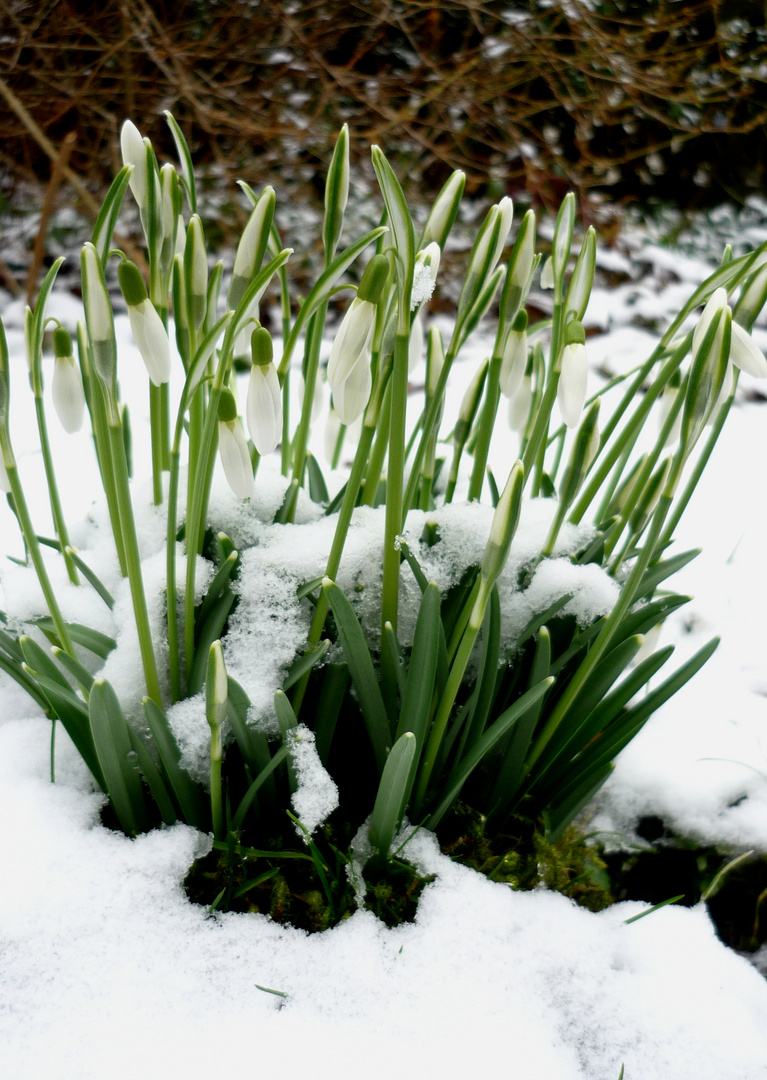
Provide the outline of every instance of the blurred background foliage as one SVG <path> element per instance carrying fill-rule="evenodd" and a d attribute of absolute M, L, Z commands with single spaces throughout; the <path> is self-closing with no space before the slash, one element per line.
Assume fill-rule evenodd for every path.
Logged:
<path fill-rule="evenodd" d="M 412 192 L 434 193 L 453 168 L 468 172 L 468 193 L 487 198 L 526 193 L 533 204 L 553 208 L 569 188 L 585 199 L 623 204 L 652 196 L 688 207 L 713 204 L 763 190 L 767 163 L 767 35 L 764 0 L 442 0 L 98 0 L 0 0 L 0 192 L 7 201 L 20 189 L 83 177 L 76 195 L 88 214 L 118 167 L 118 131 L 127 116 L 152 138 L 161 157 L 173 150 L 162 112 L 170 108 L 187 134 L 195 159 L 217 178 L 274 184 L 280 193 L 320 193 L 331 139 L 343 122 L 350 123 L 357 166 L 369 176 L 369 143 L 381 143 Z"/>

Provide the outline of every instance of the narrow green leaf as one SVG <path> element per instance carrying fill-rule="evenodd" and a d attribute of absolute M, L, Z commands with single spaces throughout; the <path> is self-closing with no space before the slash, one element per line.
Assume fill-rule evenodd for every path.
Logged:
<path fill-rule="evenodd" d="M 624 925 L 628 925 L 637 921 L 668 905 L 674 904 L 683 899 L 685 894 L 683 893 L 658 903 L 650 907 L 636 915 L 624 920 Z M 623 1066 L 621 1066 L 621 1073 L 619 1079 L 623 1076 Z"/>
<path fill-rule="evenodd" d="M 321 684 L 318 696 L 314 722 L 312 726 L 315 733 L 317 751 L 323 764 L 327 767 L 338 717 L 346 694 L 349 680 L 349 672 L 346 664 L 327 664 L 323 670 Z"/>
<path fill-rule="evenodd" d="M 401 647 L 391 624 L 387 621 L 383 627 L 382 640 L 382 649 L 388 652 L 392 667 L 396 677 L 398 692 L 401 700 L 404 694 L 406 685 L 406 676 Z"/>
<path fill-rule="evenodd" d="M 324 658 L 330 645 L 330 640 L 322 640 L 316 647 L 298 656 L 290 667 L 284 679 L 282 688 L 285 692 L 296 683 L 309 671 Z"/>
<path fill-rule="evenodd" d="M 560 839 L 565 830 L 589 803 L 604 784 L 612 772 L 613 765 L 609 763 L 598 770 L 590 771 L 584 778 L 581 784 L 570 792 L 567 798 L 560 802 L 550 810 L 544 812 L 544 818 L 546 825 L 546 835 L 553 843 Z"/>
<path fill-rule="evenodd" d="M 174 825 L 178 820 L 178 815 L 161 773 L 149 752 L 138 735 L 130 726 L 126 724 L 126 729 L 141 772 L 160 813 L 163 823 L 167 825 Z"/>
<path fill-rule="evenodd" d="M 361 628 L 350 602 L 337 586 L 327 578 L 323 587 L 338 627 L 339 637 L 349 668 L 350 673 L 358 693 L 363 716 L 379 770 L 382 774 L 391 738 L 388 719 L 370 654 Z"/>
<path fill-rule="evenodd" d="M 109 636 L 87 626 L 77 623 L 65 623 L 73 642 L 84 647 L 102 659 L 106 659 L 116 646 L 116 641 Z M 28 620 L 29 624 L 38 626 L 52 644 L 61 648 L 61 644 L 53 621 L 49 616 Z"/>
<path fill-rule="evenodd" d="M 193 164 L 188 145 L 182 130 L 168 109 L 163 111 L 174 140 L 183 178 L 191 213 L 197 214 L 197 201 L 196 188 Z"/>
<path fill-rule="evenodd" d="M 71 687 L 69 682 L 56 665 L 53 660 L 39 644 L 25 634 L 18 639 L 26 663 L 36 677 L 43 676 L 68 692 L 71 692 Z"/>
<path fill-rule="evenodd" d="M 221 638 L 226 621 L 237 598 L 231 590 L 227 590 L 217 600 L 204 623 L 198 627 L 194 658 L 187 680 L 187 696 L 194 696 L 202 687 L 205 680 L 209 651 L 212 644 Z"/>
<path fill-rule="evenodd" d="M 131 173 L 131 167 L 126 165 L 122 168 L 113 181 L 102 204 L 92 232 L 91 241 L 96 249 L 101 262 L 105 267 L 112 240 L 113 234 Z"/>
<path fill-rule="evenodd" d="M 236 833 L 241 829 L 245 817 L 261 787 L 272 777 L 277 768 L 283 764 L 288 757 L 289 751 L 288 747 L 283 745 L 275 753 L 269 762 L 259 773 L 255 780 L 250 784 L 246 793 L 241 801 L 232 823 L 231 830 Z"/>
<path fill-rule="evenodd" d="M 205 811 L 205 803 L 201 788 L 180 765 L 181 754 L 167 718 L 162 710 L 149 698 L 144 698 L 143 703 L 144 714 L 157 750 L 161 766 L 185 822 L 204 831 L 210 826 Z"/>
<path fill-rule="evenodd" d="M 61 721 L 68 734 L 102 791 L 106 791 L 106 784 L 92 738 L 88 709 L 82 700 L 75 695 L 68 685 L 65 690 L 59 682 L 48 678 L 40 673 L 34 673 L 37 681 L 55 713 Z"/>
<path fill-rule="evenodd" d="M 401 822 L 402 816 L 410 794 L 414 777 L 413 765 L 418 747 L 417 740 L 413 732 L 405 732 L 398 738 L 387 759 L 379 785 L 374 807 L 370 822 L 370 842 L 382 855 L 388 855 L 394 838 Z"/>
<path fill-rule="evenodd" d="M 699 549 L 693 549 L 652 565 L 646 572 L 639 583 L 634 599 L 636 601 L 653 594 L 658 585 L 693 560 L 699 553 Z"/>
<path fill-rule="evenodd" d="M 233 550 L 222 562 L 212 580 L 195 618 L 196 625 L 202 627 L 209 616 L 238 566 L 240 559 L 239 552 Z"/>
<path fill-rule="evenodd" d="M 459 759 L 464 756 L 467 747 L 469 750 L 485 729 L 495 693 L 500 656 L 501 611 L 497 587 L 493 586 L 489 603 L 483 623 L 482 636 L 482 652 L 476 686 L 472 697 Z"/>
<path fill-rule="evenodd" d="M 524 694 L 494 722 L 475 744 L 461 763 L 453 771 L 447 779 L 440 792 L 439 802 L 428 818 L 426 824 L 428 828 L 435 829 L 460 792 L 466 780 L 484 757 L 529 708 L 533 704 L 544 695 L 553 682 L 553 678 L 547 678 Z"/>
<path fill-rule="evenodd" d="M 436 583 L 429 583 L 423 594 L 415 631 L 408 673 L 402 701 L 397 733 L 398 740 L 408 731 L 413 732 L 418 747 L 422 748 L 425 744 L 430 710 L 434 694 L 439 652 L 441 624 L 440 615 L 440 595 Z"/>
<path fill-rule="evenodd" d="M 326 504 L 329 499 L 329 493 L 320 467 L 314 455 L 308 452 L 306 458 L 306 467 L 308 476 L 310 497 L 314 503 Z"/>
<path fill-rule="evenodd" d="M 77 681 L 84 691 L 89 691 L 94 679 L 93 675 L 76 659 L 72 657 L 57 646 L 54 646 L 51 651 L 58 661 Z"/>
<path fill-rule="evenodd" d="M 93 685 L 89 701 L 90 724 L 93 742 L 106 784 L 106 791 L 123 830 L 129 835 L 136 835 L 148 826 L 148 815 L 144 793 L 127 724 L 115 692 L 111 685 L 104 679 L 96 679 Z"/>

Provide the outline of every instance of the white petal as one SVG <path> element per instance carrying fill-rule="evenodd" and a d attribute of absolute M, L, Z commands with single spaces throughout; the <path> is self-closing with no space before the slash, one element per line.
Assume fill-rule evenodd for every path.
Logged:
<path fill-rule="evenodd" d="M 85 402 L 80 373 L 73 357 L 56 357 L 51 388 L 54 407 L 64 430 L 71 434 L 80 430 L 83 421 Z"/>
<path fill-rule="evenodd" d="M 343 320 L 333 343 L 328 363 L 327 376 L 328 381 L 334 391 L 337 385 L 345 381 L 362 354 L 367 348 L 374 326 L 376 306 L 369 302 L 355 299 L 352 303 Z"/>
<path fill-rule="evenodd" d="M 272 452 L 280 440 L 282 424 L 282 410 L 279 380 L 274 364 L 264 366 L 252 365 L 247 398 L 246 412 L 248 428 L 254 444 L 259 453 L 263 456 Z"/>
<path fill-rule="evenodd" d="M 505 343 L 500 374 L 500 390 L 508 398 L 513 397 L 520 385 L 524 376 L 527 363 L 527 332 L 511 330 Z"/>
<path fill-rule="evenodd" d="M 762 378 L 767 377 L 767 359 L 748 333 L 734 320 L 731 325 L 731 340 L 730 359 L 737 367 L 756 378 Z"/>
<path fill-rule="evenodd" d="M 238 420 L 230 422 L 219 422 L 219 452 L 226 479 L 235 495 L 240 499 L 250 498 L 256 493 L 250 457 L 244 434 Z"/>
<path fill-rule="evenodd" d="M 525 376 L 517 392 L 509 401 L 508 416 L 508 421 L 510 429 L 522 435 L 528 421 L 532 399 L 532 380 L 530 376 Z"/>
<path fill-rule="evenodd" d="M 408 347 L 408 375 L 412 373 L 418 365 L 423 354 L 424 346 L 424 331 L 423 322 L 420 312 L 412 322 Z"/>
<path fill-rule="evenodd" d="M 711 296 L 707 302 L 693 333 L 692 352 L 696 354 L 715 315 L 727 305 L 727 294 L 725 289 L 720 287 Z"/>
<path fill-rule="evenodd" d="M 540 275 L 540 287 L 543 289 L 552 289 L 554 286 L 553 259 L 550 255 L 543 264 Z"/>
<path fill-rule="evenodd" d="M 153 385 L 158 386 L 169 381 L 171 365 L 168 335 L 160 317 L 150 300 L 146 299 L 140 305 L 128 305 L 128 311 L 135 340 Z"/>
<path fill-rule="evenodd" d="M 566 425 L 571 428 L 576 427 L 579 423 L 586 396 L 588 367 L 587 353 L 584 345 L 576 343 L 564 346 L 557 395 L 561 415 Z"/>
<path fill-rule="evenodd" d="M 372 388 L 372 379 L 369 362 L 364 357 L 352 370 L 348 378 L 333 391 L 333 405 L 342 423 L 348 426 L 354 422 L 363 412 L 368 402 Z"/>

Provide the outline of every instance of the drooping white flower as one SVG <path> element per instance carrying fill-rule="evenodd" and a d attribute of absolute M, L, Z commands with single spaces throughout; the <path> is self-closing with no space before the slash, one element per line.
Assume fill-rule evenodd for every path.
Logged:
<path fill-rule="evenodd" d="M 79 431 L 83 423 L 85 404 L 83 389 L 79 369 L 73 357 L 55 357 L 52 384 L 52 398 L 55 409 L 64 430 L 69 434 Z"/>
<path fill-rule="evenodd" d="M 350 372 L 347 378 L 333 389 L 333 402 L 335 411 L 343 424 L 350 425 L 360 417 L 368 402 L 372 388 L 372 378 L 369 359 L 363 355 Z"/>
<path fill-rule="evenodd" d="M 532 387 L 532 377 L 525 374 L 518 389 L 509 401 L 508 414 L 508 422 L 511 430 L 521 435 L 525 430 L 529 417 L 533 394 Z"/>
<path fill-rule="evenodd" d="M 254 365 L 251 369 L 246 410 L 248 429 L 258 452 L 263 456 L 272 452 L 280 441 L 282 425 L 282 411 L 281 396 L 278 376 L 274 365 Z"/>
<path fill-rule="evenodd" d="M 239 420 L 236 418 L 230 421 L 219 420 L 218 429 L 218 438 L 219 454 L 227 481 L 234 494 L 241 499 L 251 498 L 255 493 L 255 486 L 251 461 L 246 439 Z"/>
<path fill-rule="evenodd" d="M 504 347 L 500 375 L 500 389 L 502 394 L 508 398 L 512 397 L 517 391 L 525 374 L 528 352 L 526 327 L 518 328 L 514 325 L 509 332 Z"/>
<path fill-rule="evenodd" d="M 715 315 L 727 307 L 727 293 L 725 289 L 720 287 L 714 291 L 708 300 L 693 332 L 692 347 L 693 358 L 697 354 Z"/>
<path fill-rule="evenodd" d="M 586 397 L 587 388 L 588 360 L 585 345 L 579 342 L 574 342 L 564 346 L 561 362 L 561 369 L 557 392 L 558 402 L 563 421 L 571 428 L 578 426 Z"/>
<path fill-rule="evenodd" d="M 166 329 L 158 313 L 149 299 L 141 274 L 137 266 L 128 260 L 124 260 L 118 269 L 118 281 L 127 305 L 128 313 L 135 341 L 153 384 L 159 386 L 169 381 L 171 366 L 169 338 Z"/>
<path fill-rule="evenodd" d="M 376 304 L 366 300 L 360 300 L 358 296 L 349 307 L 333 342 L 327 368 L 327 378 L 333 392 L 348 378 L 353 369 L 363 358 L 369 365 L 370 355 L 370 345 L 376 317 Z"/>

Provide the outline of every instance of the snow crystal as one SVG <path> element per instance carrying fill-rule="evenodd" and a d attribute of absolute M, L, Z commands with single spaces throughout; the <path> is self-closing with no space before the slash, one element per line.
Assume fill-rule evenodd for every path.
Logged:
<path fill-rule="evenodd" d="M 290 758 L 298 785 L 292 796 L 293 809 L 301 824 L 310 834 L 339 806 L 339 795 L 337 786 L 321 762 L 316 749 L 314 733 L 304 725 L 299 725 L 289 733 Z M 304 831 L 297 825 L 297 832 L 304 838 Z"/>

